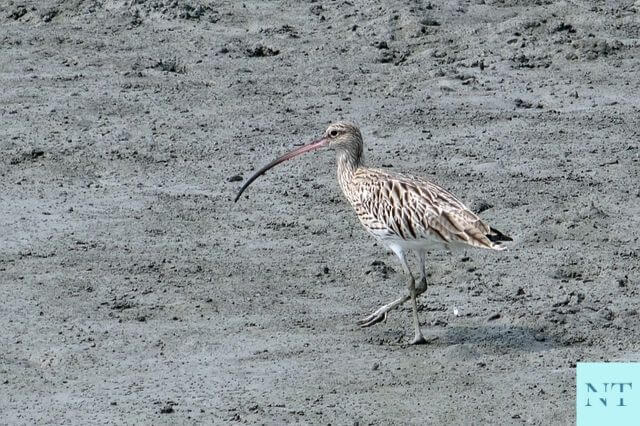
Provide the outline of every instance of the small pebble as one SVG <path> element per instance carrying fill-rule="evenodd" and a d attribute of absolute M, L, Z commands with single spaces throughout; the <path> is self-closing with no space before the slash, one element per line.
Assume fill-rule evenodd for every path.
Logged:
<path fill-rule="evenodd" d="M 499 319 L 501 316 L 501 314 L 500 313 L 496 313 L 492 315 L 488 318 L 488 321 L 491 321 Z"/>

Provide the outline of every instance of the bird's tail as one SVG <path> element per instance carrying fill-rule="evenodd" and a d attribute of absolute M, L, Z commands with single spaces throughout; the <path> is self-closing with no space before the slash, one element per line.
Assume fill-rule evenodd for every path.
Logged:
<path fill-rule="evenodd" d="M 499 250 L 506 248 L 500 243 L 513 241 L 513 239 L 500 231 L 494 228 L 490 227 L 490 232 L 486 235 L 489 240 L 497 245 L 495 248 Z"/>

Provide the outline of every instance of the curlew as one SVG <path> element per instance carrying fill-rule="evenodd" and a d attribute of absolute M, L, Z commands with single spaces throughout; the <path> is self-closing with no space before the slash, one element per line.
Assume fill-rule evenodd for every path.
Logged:
<path fill-rule="evenodd" d="M 274 166 L 301 154 L 321 148 L 334 149 L 337 154 L 337 172 L 339 185 L 366 230 L 397 255 L 408 278 L 408 294 L 404 294 L 391 302 L 382 306 L 371 314 L 358 322 L 361 327 L 368 327 L 386 319 L 388 312 L 411 299 L 414 333 L 412 344 L 426 343 L 420 328 L 416 298 L 427 290 L 425 267 L 425 251 L 435 248 L 458 246 L 470 246 L 493 250 L 505 249 L 504 243 L 512 239 L 484 222 L 448 191 L 437 185 L 422 178 L 365 167 L 363 160 L 363 140 L 360 130 L 354 124 L 339 122 L 330 125 L 321 138 L 286 154 L 263 167 L 244 183 L 234 201 L 237 202 L 244 190 L 256 179 Z M 421 277 L 417 285 L 406 259 L 407 251 L 414 251 L 418 254 L 421 272 Z"/>

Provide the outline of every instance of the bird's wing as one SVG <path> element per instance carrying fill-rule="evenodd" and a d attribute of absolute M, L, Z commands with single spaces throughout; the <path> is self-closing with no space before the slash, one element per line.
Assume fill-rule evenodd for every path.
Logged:
<path fill-rule="evenodd" d="M 358 189 L 352 203 L 363 225 L 371 231 L 377 230 L 381 237 L 397 237 L 405 240 L 436 239 L 446 244 L 459 243 L 485 248 L 499 248 L 488 238 L 492 229 L 449 192 L 439 186 L 421 178 L 398 174 L 391 174 L 380 170 L 366 169 L 361 172 L 356 172 L 352 182 Z"/>

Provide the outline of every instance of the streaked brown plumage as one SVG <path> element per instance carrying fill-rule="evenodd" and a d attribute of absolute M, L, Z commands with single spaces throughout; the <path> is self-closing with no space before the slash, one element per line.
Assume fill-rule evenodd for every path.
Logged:
<path fill-rule="evenodd" d="M 322 138 L 282 156 L 255 173 L 242 187 L 235 199 L 236 202 L 244 190 L 259 176 L 279 163 L 303 153 L 323 147 L 333 148 L 337 152 L 338 180 L 340 186 L 363 226 L 376 238 L 392 250 L 398 256 L 409 279 L 409 293 L 380 308 L 359 322 L 361 326 L 367 327 L 385 319 L 388 312 L 410 299 L 413 305 L 414 333 L 413 343 L 425 343 L 418 321 L 416 297 L 427 289 L 424 265 L 425 251 L 435 247 L 470 246 L 501 251 L 505 247 L 501 244 L 512 239 L 488 225 L 449 192 L 437 185 L 422 178 L 365 167 L 363 163 L 363 141 L 359 129 L 350 123 L 338 122 L 329 126 Z M 410 250 L 416 250 L 420 258 L 421 278 L 418 287 L 406 261 L 405 253 Z"/>
<path fill-rule="evenodd" d="M 355 210 L 364 227 L 371 232 L 379 235 L 382 240 L 398 238 L 407 242 L 418 242 L 425 239 L 432 239 L 434 243 L 451 244 L 464 244 L 482 248 L 495 249 L 503 249 L 493 237 L 499 237 L 498 232 L 492 229 L 451 194 L 442 188 L 426 180 L 411 176 L 396 173 L 392 174 L 381 170 L 359 168 L 350 181 L 343 189 L 347 198 Z"/>

